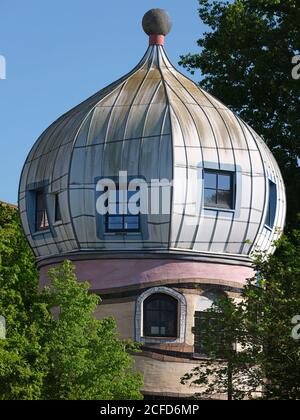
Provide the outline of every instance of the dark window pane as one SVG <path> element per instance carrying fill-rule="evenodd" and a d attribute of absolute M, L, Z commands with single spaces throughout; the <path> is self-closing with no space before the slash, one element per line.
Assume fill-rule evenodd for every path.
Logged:
<path fill-rule="evenodd" d="M 230 191 L 218 191 L 217 200 L 217 206 L 222 208 L 226 208 L 228 209 L 232 208 L 232 196 Z"/>
<path fill-rule="evenodd" d="M 204 184 L 205 188 L 209 188 L 216 189 L 217 187 L 217 174 L 212 172 L 204 172 Z"/>
<path fill-rule="evenodd" d="M 127 196 L 125 191 L 116 190 L 116 214 L 108 214 L 107 217 L 106 228 L 107 226 L 108 231 L 120 232 L 120 233 L 133 231 L 135 232 L 139 231 L 140 227 L 140 220 L 139 216 L 133 215 L 125 215 L 128 213 L 128 209 L 129 197 L 136 193 L 136 191 L 127 191 Z"/>
<path fill-rule="evenodd" d="M 49 224 L 47 212 L 46 207 L 46 202 L 45 195 L 43 191 L 37 191 L 36 194 L 36 204 L 35 225 L 35 230 L 37 231 L 41 231 L 46 230 L 49 228 Z"/>
<path fill-rule="evenodd" d="M 230 209 L 234 208 L 234 199 L 233 178 L 233 174 L 216 171 L 206 171 L 204 177 L 204 207 L 215 207 L 219 208 Z"/>
<path fill-rule="evenodd" d="M 119 216 L 109 216 L 108 219 L 108 228 L 111 230 L 118 230 L 123 229 L 123 218 Z"/>
<path fill-rule="evenodd" d="M 269 181 L 269 200 L 267 213 L 266 220 L 266 225 L 271 228 L 275 227 L 274 226 L 275 219 L 276 215 L 277 203 L 277 191 L 276 184 L 271 181 Z"/>
<path fill-rule="evenodd" d="M 160 301 L 157 299 L 150 299 L 147 303 L 147 310 L 159 311 L 160 305 Z"/>
<path fill-rule="evenodd" d="M 218 177 L 218 189 L 225 190 L 231 190 L 231 175 L 219 174 Z"/>
<path fill-rule="evenodd" d="M 143 308 L 144 316 L 144 336 L 170 337 L 177 337 L 177 316 L 178 304 L 177 300 L 172 297 L 165 294 L 154 294 L 149 297 L 145 300 Z"/>
<path fill-rule="evenodd" d="M 137 216 L 125 216 L 124 221 L 124 225 L 125 229 L 131 230 L 135 230 L 139 229 L 139 217 Z"/>
<path fill-rule="evenodd" d="M 217 203 L 217 197 L 216 190 L 206 189 L 205 188 L 204 196 L 204 200 L 205 206 L 210 207 L 215 207 Z"/>
<path fill-rule="evenodd" d="M 55 222 L 60 221 L 61 221 L 61 215 L 59 199 L 59 195 L 57 194 L 55 194 Z"/>

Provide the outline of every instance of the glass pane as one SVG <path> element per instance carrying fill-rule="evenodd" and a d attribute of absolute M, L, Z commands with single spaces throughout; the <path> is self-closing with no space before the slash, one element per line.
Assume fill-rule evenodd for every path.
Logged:
<path fill-rule="evenodd" d="M 231 209 L 232 207 L 232 198 L 231 191 L 218 191 L 217 200 L 217 206 L 222 208 Z"/>
<path fill-rule="evenodd" d="M 109 216 L 108 221 L 108 226 L 110 230 L 122 230 L 123 228 L 123 218 L 118 216 Z"/>
<path fill-rule="evenodd" d="M 165 329 L 165 334 L 169 336 L 175 336 L 176 334 L 176 330 L 177 316 L 176 311 L 172 311 L 174 312 L 163 312 L 161 315 L 161 327 L 162 325 Z"/>
<path fill-rule="evenodd" d="M 169 296 L 162 294 L 155 294 L 146 299 L 144 303 L 144 335 L 167 337 L 173 337 L 177 336 L 177 307 L 178 303 L 175 299 Z"/>
<path fill-rule="evenodd" d="M 225 190 L 231 190 L 231 175 L 219 174 L 218 177 L 218 189 Z"/>
<path fill-rule="evenodd" d="M 160 329 L 159 326 L 151 326 L 150 333 L 152 335 L 154 335 L 159 336 L 160 332 L 159 334 Z"/>
<path fill-rule="evenodd" d="M 125 229 L 130 230 L 135 230 L 139 229 L 139 218 L 136 216 L 125 216 L 125 220 L 124 225 Z"/>
<path fill-rule="evenodd" d="M 160 335 L 162 336 L 166 336 L 167 334 L 167 332 L 166 327 L 161 327 L 160 330 Z"/>
<path fill-rule="evenodd" d="M 36 192 L 36 206 L 35 225 L 36 231 L 45 230 L 49 228 L 49 224 L 47 212 L 46 208 L 45 195 L 43 191 L 40 191 Z"/>
<path fill-rule="evenodd" d="M 138 190 L 132 191 L 120 190 L 116 190 L 116 199 L 114 200 L 113 192 L 111 195 L 110 200 L 111 203 L 116 203 L 116 214 L 119 215 L 123 215 L 130 214 L 128 210 L 129 199 L 135 194 L 139 191 Z M 138 201 L 137 206 L 139 206 L 140 205 Z"/>
<path fill-rule="evenodd" d="M 217 197 L 216 190 L 206 189 L 205 188 L 204 195 L 204 205 L 208 207 L 215 207 L 217 203 Z"/>
<path fill-rule="evenodd" d="M 61 212 L 60 210 L 59 197 L 57 193 L 55 196 L 55 221 L 60 221 L 61 219 Z"/>
<path fill-rule="evenodd" d="M 273 228 L 275 220 L 277 204 L 276 205 L 277 199 L 277 193 L 276 184 L 271 181 L 269 181 L 269 202 L 267 214 L 266 223 L 269 227 Z"/>
<path fill-rule="evenodd" d="M 204 184 L 205 188 L 209 188 L 216 189 L 217 187 L 217 174 L 212 172 L 204 172 Z"/>
<path fill-rule="evenodd" d="M 166 312 L 173 312 L 175 309 L 177 305 L 177 302 L 175 301 L 169 300 L 166 300 L 162 301 L 161 309 Z"/>
<path fill-rule="evenodd" d="M 154 300 L 146 301 L 147 312 L 149 310 L 159 310 L 159 303 L 160 303 L 158 299 L 152 299 Z"/>

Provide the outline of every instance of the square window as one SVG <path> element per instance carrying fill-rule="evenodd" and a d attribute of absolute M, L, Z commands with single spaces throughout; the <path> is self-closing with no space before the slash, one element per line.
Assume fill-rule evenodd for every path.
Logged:
<path fill-rule="evenodd" d="M 110 200 L 111 200 L 115 197 L 114 203 L 116 208 L 116 214 L 112 214 L 110 213 L 106 215 L 106 231 L 109 232 L 119 233 L 134 232 L 140 232 L 140 216 L 128 214 L 128 206 L 129 200 L 137 191 L 128 191 L 126 196 L 126 190 L 117 190 L 115 195 L 111 195 Z"/>
<path fill-rule="evenodd" d="M 229 172 L 207 170 L 204 173 L 204 206 L 209 208 L 213 208 L 234 209 L 234 185 L 233 178 L 234 174 Z"/>

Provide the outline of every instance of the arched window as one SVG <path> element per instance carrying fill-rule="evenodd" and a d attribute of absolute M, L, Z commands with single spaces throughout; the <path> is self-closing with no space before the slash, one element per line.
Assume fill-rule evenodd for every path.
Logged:
<path fill-rule="evenodd" d="M 143 314 L 144 323 L 143 328 L 144 336 L 153 337 L 178 337 L 178 300 L 164 293 L 156 293 L 151 295 L 144 301 Z"/>

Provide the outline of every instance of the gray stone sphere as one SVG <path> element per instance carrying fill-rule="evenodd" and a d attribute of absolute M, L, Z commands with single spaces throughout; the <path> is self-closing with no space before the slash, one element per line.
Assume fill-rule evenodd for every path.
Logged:
<path fill-rule="evenodd" d="M 147 35 L 166 35 L 170 32 L 172 27 L 172 23 L 171 19 L 169 15 L 165 10 L 161 9 L 152 9 L 146 13 L 143 18 L 142 24 L 144 30 Z"/>

